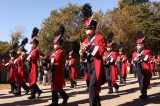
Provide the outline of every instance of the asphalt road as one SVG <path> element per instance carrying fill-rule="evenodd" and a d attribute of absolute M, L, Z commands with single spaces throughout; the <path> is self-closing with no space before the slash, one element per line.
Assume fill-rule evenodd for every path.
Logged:
<path fill-rule="evenodd" d="M 160 80 L 158 77 L 154 77 L 152 78 L 150 87 L 148 91 L 149 98 L 148 98 L 144 101 L 140 100 L 139 97 L 140 94 L 138 84 L 137 79 L 134 78 L 133 75 L 129 75 L 129 76 L 127 79 L 127 83 L 126 85 L 122 84 L 120 86 L 119 93 L 107 94 L 108 91 L 107 84 L 106 84 L 102 86 L 102 90 L 100 94 L 101 98 L 101 102 L 102 106 L 160 106 Z M 15 96 L 12 94 L 8 94 L 9 89 L 5 89 L 5 88 L 0 90 L 0 106 L 30 106 L 28 105 L 35 106 L 43 106 L 47 105 L 51 103 L 51 99 L 50 86 L 46 86 L 40 85 L 40 87 L 43 91 L 42 95 L 38 98 L 33 100 L 29 100 L 26 98 L 30 95 L 24 95 L 24 91 L 22 89 L 22 95 L 20 96 Z M 71 87 L 70 89 L 70 84 L 67 83 L 67 86 L 64 88 L 70 97 L 66 106 L 89 106 L 88 101 L 88 93 L 86 90 L 86 86 L 85 81 L 78 81 L 77 84 L 78 84 L 76 88 L 72 89 Z M 59 102 L 60 106 L 62 106 L 61 103 L 62 103 L 62 99 L 60 97 Z"/>

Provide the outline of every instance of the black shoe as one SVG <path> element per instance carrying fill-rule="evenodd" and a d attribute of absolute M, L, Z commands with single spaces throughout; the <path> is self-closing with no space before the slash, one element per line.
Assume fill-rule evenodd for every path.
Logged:
<path fill-rule="evenodd" d="M 89 90 L 88 86 L 86 89 L 87 93 Z"/>
<path fill-rule="evenodd" d="M 22 94 L 19 92 L 18 93 L 14 93 L 14 95 L 19 96 Z"/>
<path fill-rule="evenodd" d="M 115 91 L 117 94 L 119 90 L 119 86 L 117 86 L 117 89 L 116 87 Z"/>
<path fill-rule="evenodd" d="M 140 99 L 144 100 L 149 97 L 145 94 L 144 96 L 143 94 L 139 96 Z"/>
<path fill-rule="evenodd" d="M 35 99 L 36 98 L 35 95 L 31 95 L 31 96 L 27 98 L 29 99 Z"/>
<path fill-rule="evenodd" d="M 25 90 L 25 95 L 27 95 L 29 91 L 30 90 Z"/>
<path fill-rule="evenodd" d="M 69 87 L 72 88 L 74 88 L 74 86 Z"/>
<path fill-rule="evenodd" d="M 58 104 L 52 103 L 48 105 L 45 106 L 58 106 Z"/>
<path fill-rule="evenodd" d="M 21 91 L 19 90 L 17 90 L 12 93 L 17 96 L 20 95 L 21 95 Z"/>
<path fill-rule="evenodd" d="M 78 86 L 77 85 L 76 81 L 75 83 L 74 81 L 74 87 Z"/>
<path fill-rule="evenodd" d="M 7 92 L 9 93 L 13 93 L 12 89 L 11 91 Z"/>
<path fill-rule="evenodd" d="M 68 96 L 64 99 L 63 100 L 62 104 L 66 104 L 68 102 L 69 96 Z"/>
<path fill-rule="evenodd" d="M 123 84 L 123 80 L 122 82 L 121 80 L 119 84 Z"/>
<path fill-rule="evenodd" d="M 37 95 L 37 98 L 39 98 L 42 92 L 42 90 L 40 90 Z"/>
<path fill-rule="evenodd" d="M 113 90 L 111 90 L 107 92 L 109 93 L 107 94 L 112 94 L 113 92 Z"/>

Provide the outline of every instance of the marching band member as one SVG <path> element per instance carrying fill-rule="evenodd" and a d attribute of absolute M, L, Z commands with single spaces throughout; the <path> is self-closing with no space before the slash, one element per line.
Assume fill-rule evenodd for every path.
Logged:
<path fill-rule="evenodd" d="M 12 50 L 11 50 L 9 55 L 10 57 L 9 63 L 6 63 L 5 66 L 8 66 L 9 70 L 10 68 L 9 82 L 11 85 L 11 91 L 8 92 L 11 93 L 15 92 L 17 88 L 16 85 L 16 80 L 17 70 L 14 64 L 14 62 L 16 54 L 16 49 L 18 46 L 17 42 L 16 44 L 15 42 L 12 46 Z"/>
<path fill-rule="evenodd" d="M 64 52 L 62 49 L 62 37 L 65 31 L 65 29 L 62 25 L 58 30 L 57 35 L 54 39 L 53 44 L 54 42 L 54 51 L 51 53 L 50 58 L 51 64 L 52 80 L 51 88 L 52 96 L 52 103 L 49 105 L 53 106 L 57 106 L 58 104 L 58 93 L 59 93 L 63 100 L 63 103 L 61 104 L 66 104 L 69 98 L 69 97 L 63 89 L 65 87 L 64 74 L 64 61 L 65 57 Z"/>
<path fill-rule="evenodd" d="M 38 72 L 38 66 L 37 62 L 39 57 L 38 53 L 38 49 L 37 47 L 39 43 L 39 42 L 36 38 L 37 35 L 39 30 L 37 30 L 39 29 L 35 27 L 33 30 L 32 35 L 32 41 L 30 42 L 31 50 L 28 57 L 27 56 L 27 61 L 31 61 L 31 65 L 30 76 L 29 74 L 30 78 L 29 84 L 31 92 L 31 96 L 27 98 L 30 99 L 35 99 L 36 95 L 35 97 L 35 94 L 38 93 L 37 97 L 38 97 L 40 96 L 42 92 L 39 88 L 36 83 L 37 82 Z"/>
<path fill-rule="evenodd" d="M 76 84 L 77 73 L 75 65 L 75 58 L 73 58 L 73 51 L 69 52 L 69 60 L 66 61 L 66 64 L 67 70 L 69 74 L 70 79 L 71 87 L 72 88 L 76 87 L 77 83 Z"/>
<path fill-rule="evenodd" d="M 100 92 L 101 84 L 102 86 L 105 82 L 105 71 L 104 71 L 102 55 L 104 51 L 105 47 L 105 40 L 104 36 L 100 35 L 95 33 L 96 29 L 97 23 L 96 21 L 91 18 L 93 18 L 91 6 L 89 4 L 85 4 L 82 9 L 83 17 L 84 22 L 85 20 L 85 30 L 86 36 L 87 38 L 81 43 L 79 53 L 80 53 L 80 57 L 88 59 L 87 60 L 87 68 L 89 80 L 89 102 L 90 106 L 99 106 L 101 105 L 100 100 L 99 94 Z"/>
<path fill-rule="evenodd" d="M 25 57 L 24 57 L 27 51 L 26 50 L 24 47 L 24 46 L 28 41 L 28 40 L 26 37 L 22 42 L 20 46 L 17 51 L 17 55 L 19 55 L 19 56 L 14 62 L 15 66 L 16 64 L 18 69 L 17 74 L 17 83 L 18 81 L 17 90 L 13 93 L 16 95 L 21 95 L 21 87 L 25 90 L 25 94 L 28 94 L 29 90 L 29 87 L 25 84 L 27 80 L 26 77 L 26 70 L 25 69 L 27 68 L 23 67 L 26 65 L 24 65 L 25 59 Z"/>
<path fill-rule="evenodd" d="M 150 67 L 152 74 L 152 76 L 155 76 L 156 74 L 156 70 L 155 69 L 156 63 L 155 65 L 156 61 L 155 56 L 152 56 L 150 63 Z"/>
<path fill-rule="evenodd" d="M 127 56 L 122 52 L 124 52 L 123 47 L 124 45 L 121 41 L 120 46 L 118 52 L 118 54 L 116 62 L 117 67 L 120 80 L 120 84 L 125 84 L 126 83 L 127 73 L 127 58 L 128 60 Z"/>
<path fill-rule="evenodd" d="M 149 84 L 150 86 L 150 81 L 152 74 L 151 75 L 151 70 L 149 64 L 149 63 L 151 59 L 151 57 L 150 50 L 148 50 L 144 49 L 144 40 L 145 38 L 141 31 L 138 31 L 137 36 L 136 43 L 136 47 L 137 51 L 133 53 L 132 58 L 132 59 L 135 64 L 137 69 L 137 73 L 139 84 L 141 95 L 139 97 L 144 100 L 145 99 L 148 97 L 147 95 L 147 91 Z"/>
<path fill-rule="evenodd" d="M 115 88 L 115 92 L 117 93 L 119 89 L 119 86 L 116 82 L 117 78 L 118 80 L 118 75 L 117 68 L 115 63 L 117 59 L 117 52 L 113 51 L 112 46 L 113 42 L 112 41 L 113 33 L 110 33 L 107 37 L 107 41 L 106 50 L 103 55 L 103 60 L 105 65 L 106 77 L 106 81 L 108 82 L 109 92 L 107 93 L 113 93 L 113 87 Z"/>

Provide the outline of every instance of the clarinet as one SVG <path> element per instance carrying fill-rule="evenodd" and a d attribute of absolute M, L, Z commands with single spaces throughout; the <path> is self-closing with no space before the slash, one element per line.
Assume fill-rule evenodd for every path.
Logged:
<path fill-rule="evenodd" d="M 122 70 L 122 58 L 123 60 L 122 56 L 123 56 L 122 54 L 118 60 L 116 60 L 116 63 L 118 70 Z"/>
<path fill-rule="evenodd" d="M 141 59 L 142 54 L 143 56 L 143 51 L 140 51 L 142 52 L 138 55 L 140 56 L 137 56 L 138 60 L 138 62 L 144 61 Z"/>
<path fill-rule="evenodd" d="M 142 52 L 138 55 L 140 56 L 137 56 L 138 60 L 137 62 L 137 66 L 143 74 L 143 62 L 141 61 L 143 61 L 141 57 L 143 55 L 143 51 L 140 51 Z"/>
<path fill-rule="evenodd" d="M 110 65 L 110 59 L 108 59 L 113 57 L 111 57 L 112 53 L 112 52 L 107 56 L 105 65 L 108 69 Z"/>
<path fill-rule="evenodd" d="M 121 64 L 123 58 L 121 57 L 123 56 L 122 54 L 118 60 L 116 60 L 116 64 Z"/>
<path fill-rule="evenodd" d="M 67 72 L 68 71 L 70 70 L 70 63 L 69 65 L 70 60 L 67 60 L 65 64 L 65 68 Z"/>
<path fill-rule="evenodd" d="M 90 54 L 90 52 L 88 52 L 89 48 L 93 45 L 95 39 L 95 35 L 87 45 L 87 48 L 84 49 L 84 54 L 86 55 L 82 57 L 81 56 L 82 60 L 86 60 L 87 58 Z"/>

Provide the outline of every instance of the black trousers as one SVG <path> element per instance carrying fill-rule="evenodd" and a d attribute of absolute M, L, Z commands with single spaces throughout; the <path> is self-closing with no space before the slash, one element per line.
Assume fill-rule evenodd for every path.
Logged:
<path fill-rule="evenodd" d="M 86 84 L 89 89 L 89 80 L 86 80 Z"/>
<path fill-rule="evenodd" d="M 146 77 L 145 73 L 140 70 L 137 70 L 138 81 L 139 83 L 140 91 L 142 95 L 146 95 L 147 93 L 147 87 L 145 85 Z"/>
<path fill-rule="evenodd" d="M 117 83 L 113 84 L 112 83 L 111 81 L 108 82 L 109 92 L 113 92 L 113 86 L 117 91 L 119 87 L 119 85 Z"/>
<path fill-rule="evenodd" d="M 72 81 L 74 80 L 70 79 L 71 87 L 75 87 L 77 83 L 75 82 L 77 81 Z"/>
<path fill-rule="evenodd" d="M 29 91 L 29 86 L 28 86 L 24 83 L 21 85 L 17 84 L 19 85 L 16 86 L 18 91 L 21 92 L 21 86 L 25 91 Z"/>
<path fill-rule="evenodd" d="M 74 82 L 72 78 L 71 70 L 69 70 L 69 76 L 72 89 L 76 84 L 77 84 L 75 80 Z"/>
<path fill-rule="evenodd" d="M 121 64 L 118 64 L 117 66 L 118 70 L 118 74 L 120 79 L 120 82 L 123 82 L 122 73 L 122 71 Z"/>
<path fill-rule="evenodd" d="M 134 66 L 132 65 L 133 72 L 134 74 L 134 78 L 137 78 L 137 70 L 136 66 Z"/>
<path fill-rule="evenodd" d="M 42 92 L 37 85 L 38 84 L 35 84 L 30 87 L 31 93 L 31 95 L 35 95 L 37 93 L 41 93 Z"/>
<path fill-rule="evenodd" d="M 159 78 L 160 76 L 160 64 L 157 66 L 158 70 Z"/>
<path fill-rule="evenodd" d="M 126 81 L 127 76 L 126 72 L 123 77 L 123 81 Z"/>
<path fill-rule="evenodd" d="M 26 91 L 29 91 L 29 86 L 24 83 L 20 86 Z"/>
<path fill-rule="evenodd" d="M 17 89 L 17 86 L 15 84 L 11 84 L 11 91 L 13 91 Z"/>
<path fill-rule="evenodd" d="M 52 87 L 52 103 L 55 103 L 53 104 L 58 105 L 58 93 L 59 93 L 63 100 L 64 99 L 68 98 L 68 96 L 64 90 L 62 88 L 59 92 L 56 92 Z"/>
<path fill-rule="evenodd" d="M 94 61 L 90 62 L 87 63 L 87 64 L 89 79 L 89 102 L 90 106 L 101 106 L 100 101 L 100 99 L 99 94 L 96 94 L 96 88 L 98 88 L 97 83 L 96 74 L 94 65 Z"/>
<path fill-rule="evenodd" d="M 112 83 L 112 71 L 110 66 L 109 68 L 105 68 L 106 72 L 106 80 L 108 83 L 109 92 L 113 92 L 113 87 L 116 89 L 118 89 L 119 85 L 117 83 L 113 84 Z"/>

